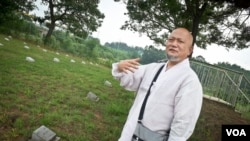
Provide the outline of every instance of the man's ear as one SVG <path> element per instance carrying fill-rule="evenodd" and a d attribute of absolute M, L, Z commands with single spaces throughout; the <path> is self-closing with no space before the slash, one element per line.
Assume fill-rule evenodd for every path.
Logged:
<path fill-rule="evenodd" d="M 188 58 L 191 58 L 193 53 L 193 47 L 192 45 L 189 49 L 189 53 Z"/>

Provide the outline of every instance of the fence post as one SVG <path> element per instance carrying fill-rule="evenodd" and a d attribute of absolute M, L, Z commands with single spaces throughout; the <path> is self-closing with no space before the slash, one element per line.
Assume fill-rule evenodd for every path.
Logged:
<path fill-rule="evenodd" d="M 237 86 L 237 90 L 233 98 L 232 104 L 234 108 L 236 106 L 236 102 L 237 100 L 238 94 L 240 87 L 243 76 L 243 74 L 240 74 L 239 79 Z"/>

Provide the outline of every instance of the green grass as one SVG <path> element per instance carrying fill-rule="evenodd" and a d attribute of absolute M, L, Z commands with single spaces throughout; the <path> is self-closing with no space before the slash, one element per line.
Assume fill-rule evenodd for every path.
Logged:
<path fill-rule="evenodd" d="M 33 131 L 42 125 L 46 126 L 55 132 L 60 136 L 62 141 L 67 140 L 76 141 L 117 140 L 119 136 L 130 106 L 133 100 L 133 93 L 123 90 L 119 85 L 117 81 L 112 78 L 110 69 L 101 65 L 81 64 L 82 61 L 89 62 L 83 59 L 69 55 L 69 56 L 62 52 L 58 55 L 53 51 L 49 50 L 44 52 L 42 47 L 27 43 L 30 49 L 25 49 L 23 41 L 12 39 L 9 41 L 4 40 L 5 35 L 0 35 L 0 43 L 4 44 L 0 48 L 0 128 L 0 140 L 27 140 L 31 136 Z M 86 98 L 88 91 L 95 93 L 101 99 L 97 102 L 91 101 Z M 105 80 L 110 81 L 114 87 L 108 87 L 103 84 Z M 34 58 L 35 62 L 28 62 L 24 59 L 28 56 Z M 60 59 L 59 63 L 53 62 L 54 56 Z M 70 62 L 71 58 L 75 60 L 75 64 Z"/>
<path fill-rule="evenodd" d="M 133 101 L 134 96 L 133 92 L 129 92 L 120 87 L 118 81 L 114 80 L 111 74 L 111 69 L 100 65 L 92 65 L 87 60 L 69 55 L 69 56 L 62 52 L 58 55 L 52 50 L 29 43 L 26 44 L 31 48 L 25 50 L 23 41 L 16 39 L 11 39 L 9 42 L 3 39 L 8 36 L 0 34 L 0 43 L 4 44 L 0 48 L 0 141 L 27 141 L 31 136 L 33 131 L 42 125 L 46 126 L 57 134 L 61 139 L 61 141 L 113 141 L 118 140 L 130 107 Z M 235 112 L 232 108 L 212 101 L 204 100 L 202 111 L 194 132 L 189 141 L 216 141 L 220 140 L 221 124 L 250 124 L 250 120 L 242 118 L 240 114 Z M 97 102 L 91 101 L 86 98 L 88 91 L 95 93 L 101 99 Z M 105 80 L 111 81 L 113 87 L 108 87 L 103 84 Z M 25 60 L 27 56 L 33 57 L 36 61 L 32 63 Z M 53 62 L 54 56 L 60 59 L 59 63 Z M 70 62 L 71 58 L 75 60 L 75 64 Z M 82 61 L 88 62 L 87 64 L 81 64 Z M 43 49 L 49 50 L 44 53 Z"/>

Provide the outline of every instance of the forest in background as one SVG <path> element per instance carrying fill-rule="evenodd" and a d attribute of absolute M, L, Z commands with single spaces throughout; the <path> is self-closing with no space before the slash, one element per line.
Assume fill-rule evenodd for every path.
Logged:
<path fill-rule="evenodd" d="M 158 49 L 152 45 L 143 47 L 134 46 L 130 46 L 125 43 L 121 42 L 116 42 L 106 43 L 103 45 L 101 44 L 99 39 L 91 36 L 84 38 L 79 37 L 74 35 L 67 31 L 61 30 L 55 30 L 52 34 L 50 39 L 46 45 L 49 49 L 59 52 L 64 52 L 69 53 L 75 56 L 84 58 L 88 60 L 92 60 L 107 66 L 110 67 L 112 63 L 120 60 L 132 58 L 137 58 L 137 57 L 141 58 L 140 63 L 145 64 L 155 62 L 166 59 L 165 51 L 161 49 Z M 43 41 L 44 37 L 44 33 L 48 30 L 45 26 L 35 23 L 29 15 L 27 15 L 22 17 L 22 20 L 17 23 L 9 22 L 5 22 L 4 24 L 0 24 L 0 32 L 9 36 L 20 39 L 37 44 L 37 45 L 41 45 L 45 46 Z M 249 81 L 250 79 L 250 71 L 243 68 L 236 64 L 230 64 L 230 62 L 219 62 L 212 65 L 237 71 L 242 73 L 246 76 Z M 208 63 L 203 56 L 199 56 L 191 58 L 193 59 Z M 14 24 L 17 26 L 9 26 L 9 24 Z"/>
<path fill-rule="evenodd" d="M 29 12 L 38 8 L 36 4 L 37 0 L 29 0 L 25 1 L 19 0 L 14 1 L 10 0 L 0 1 L 0 33 L 37 44 L 58 52 L 66 52 L 76 56 L 101 63 L 107 66 L 111 66 L 112 62 L 130 58 L 141 58 L 140 63 L 145 64 L 161 60 L 165 60 L 166 56 L 164 50 L 158 49 L 151 45 L 143 47 L 128 46 L 126 43 L 118 42 L 105 43 L 104 45 L 100 45 L 100 40 L 91 36 L 92 32 L 97 30 L 101 25 L 105 16 L 98 8 L 100 1 L 82 1 L 78 3 L 74 1 L 67 2 L 63 1 L 58 2 L 49 0 L 41 0 L 39 4 L 48 5 L 48 9 L 44 12 L 45 16 L 41 17 L 34 15 L 30 15 Z M 237 0 L 233 2 L 225 0 L 219 1 L 214 1 L 198 2 L 194 4 L 190 1 L 186 1 L 187 12 L 182 8 L 185 4 L 177 2 L 160 1 L 162 2 L 141 1 L 137 2 L 128 0 L 130 1 L 124 2 L 127 6 L 128 13 L 130 20 L 125 22 L 126 24 L 122 26 L 122 29 L 134 30 L 142 33 L 146 32 L 155 43 L 165 40 L 166 36 L 161 38 L 154 32 L 162 31 L 162 27 L 167 30 L 171 30 L 173 25 L 185 27 L 191 31 L 194 37 L 194 43 L 198 45 L 203 44 L 202 48 L 205 48 L 204 44 L 222 42 L 218 45 L 227 44 L 226 48 L 231 48 L 233 44 L 238 49 L 247 47 L 249 39 L 249 29 L 247 20 L 249 17 L 246 13 L 250 3 Z M 239 32 L 233 32 L 233 39 L 239 39 L 236 43 L 233 43 L 236 40 L 231 40 L 229 36 L 224 42 L 220 37 L 224 37 L 218 29 L 219 23 L 223 27 L 224 23 L 230 18 L 238 17 L 233 24 L 228 24 L 228 26 L 238 28 Z M 246 70 L 238 65 L 227 62 L 219 62 L 213 65 L 229 69 L 243 73 L 250 80 L 250 70 Z M 150 21 L 154 20 L 158 21 L 163 24 L 168 24 L 168 22 L 160 22 L 162 20 L 168 20 L 173 17 L 174 21 L 169 20 L 169 25 L 173 22 L 171 26 L 157 25 L 151 25 Z M 207 30 L 211 28 L 212 36 L 206 35 L 206 39 L 201 37 L 204 35 L 203 30 Z M 198 56 L 192 59 L 208 63 L 203 56 Z M 142 15 L 153 9 L 156 15 Z M 192 24 L 194 27 L 204 25 L 204 28 L 190 28 Z M 196 19 L 195 13 L 204 15 L 197 16 L 202 19 Z M 194 20 L 186 21 L 185 18 L 189 19 L 194 15 Z M 157 11 L 159 6 L 163 6 L 162 11 Z M 195 7 L 198 12 L 188 10 Z M 145 22 L 140 26 L 136 26 L 138 22 Z M 162 15 L 157 15 L 160 13 L 169 14 L 168 16 Z M 176 12 L 180 12 L 178 17 L 174 16 Z M 222 21 L 215 25 L 214 21 Z M 159 18 L 163 16 L 168 19 Z M 114 2 L 121 2 L 118 0 Z M 174 22 L 176 20 L 180 22 Z M 215 39 L 220 38 L 220 40 Z"/>
<path fill-rule="evenodd" d="M 34 8 L 33 1 L 28 1 L 24 3 L 20 1 L 14 2 L 9 0 L 1 2 L 0 25 L 0 33 L 37 44 L 38 45 L 42 45 L 51 49 L 58 52 L 66 52 L 79 57 L 94 61 L 99 62 L 107 66 L 111 66 L 112 62 L 114 62 L 125 59 L 141 57 L 140 63 L 145 64 L 162 60 L 166 59 L 165 51 L 161 49 L 158 49 L 151 45 L 143 47 L 134 46 L 130 46 L 125 43 L 120 42 L 116 42 L 106 43 L 103 45 L 101 45 L 100 40 L 91 36 L 91 34 L 85 34 L 88 36 L 76 36 L 79 34 L 73 34 L 70 29 L 59 28 L 55 28 L 53 32 L 51 33 L 50 38 L 46 38 L 50 29 L 51 25 L 44 21 L 45 19 L 31 15 L 25 13 L 24 11 L 29 11 Z M 250 80 L 250 71 L 243 68 L 236 64 L 230 64 L 230 62 L 220 62 L 213 65 L 225 68 L 244 73 L 248 80 Z M 100 19 L 104 18 L 96 11 L 86 11 L 86 8 L 84 12 L 95 12 L 91 14 Z M 198 56 L 193 59 L 208 63 L 203 56 Z M 90 5 L 95 5 L 98 3 L 93 3 Z M 73 2 L 71 6 L 75 5 Z M 95 28 L 99 27 L 97 24 Z M 82 10 L 84 11 L 84 7 Z"/>

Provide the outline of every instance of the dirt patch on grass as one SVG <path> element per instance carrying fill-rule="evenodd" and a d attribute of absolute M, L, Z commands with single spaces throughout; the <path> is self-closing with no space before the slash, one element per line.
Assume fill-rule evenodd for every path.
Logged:
<path fill-rule="evenodd" d="M 199 119 L 194 132 L 192 136 L 189 140 L 190 141 L 220 141 L 221 139 L 221 128 L 223 124 L 245 124 L 250 125 L 250 119 L 243 118 L 240 113 L 236 112 L 235 111 L 232 107 L 215 101 L 209 100 L 204 98 L 203 105 Z"/>

